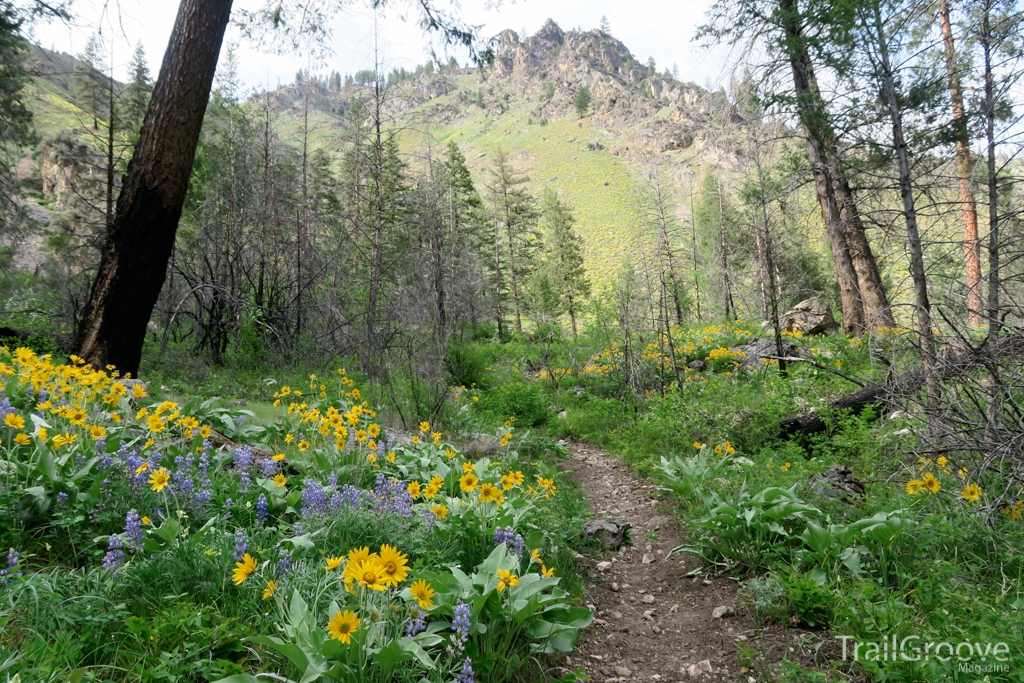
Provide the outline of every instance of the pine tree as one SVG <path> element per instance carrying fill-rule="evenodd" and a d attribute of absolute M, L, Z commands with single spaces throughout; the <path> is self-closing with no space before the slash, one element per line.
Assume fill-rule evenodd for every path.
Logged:
<path fill-rule="evenodd" d="M 606 16 L 602 16 L 600 22 L 600 31 L 606 34 L 610 34 L 610 25 L 608 20 Z"/>
<path fill-rule="evenodd" d="M 522 335 L 522 320 L 524 286 L 536 266 L 536 255 L 542 243 L 537 227 L 537 214 L 534 197 L 523 187 L 530 178 L 513 170 L 505 152 L 498 150 L 486 184 L 491 223 L 487 241 L 491 252 L 487 267 L 496 306 L 496 320 L 500 337 L 504 335 L 505 299 L 511 297 L 517 332 Z"/>
<path fill-rule="evenodd" d="M 130 80 L 126 87 L 123 97 L 124 103 L 121 108 L 124 125 L 134 139 L 142 125 L 152 90 L 149 70 L 143 46 L 140 41 L 136 47 L 128 67 Z"/>
<path fill-rule="evenodd" d="M 569 314 L 573 336 L 578 336 L 576 315 L 580 304 L 590 293 L 590 285 L 584 263 L 582 239 L 575 228 L 576 219 L 570 206 L 560 200 L 553 190 L 546 188 L 541 198 L 541 219 L 544 230 L 547 249 L 544 267 L 546 274 L 550 279 L 550 285 L 557 300 L 565 306 L 561 308 Z"/>
<path fill-rule="evenodd" d="M 75 91 L 79 104 L 93 119 L 93 130 L 98 129 L 103 97 L 103 79 L 100 68 L 103 61 L 102 48 L 97 35 L 93 33 L 89 38 L 83 51 L 78 57 L 80 63 L 75 65 L 74 74 Z"/>
<path fill-rule="evenodd" d="M 579 89 L 574 100 L 574 105 L 577 115 L 581 118 L 585 115 L 591 104 L 591 95 L 587 86 L 583 85 Z"/>

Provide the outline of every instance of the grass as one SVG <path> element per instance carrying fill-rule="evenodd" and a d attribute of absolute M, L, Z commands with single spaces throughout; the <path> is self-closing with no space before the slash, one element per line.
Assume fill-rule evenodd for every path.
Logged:
<path fill-rule="evenodd" d="M 976 503 L 962 498 L 963 477 L 944 459 L 914 455 L 920 444 L 911 429 L 920 426 L 912 416 L 887 418 L 870 409 L 860 416 L 830 415 L 827 434 L 791 441 L 777 439 L 778 421 L 857 388 L 836 375 L 805 365 L 793 365 L 784 379 L 773 366 L 751 373 L 727 365 L 702 373 L 688 373 L 688 382 L 661 395 L 655 388 L 642 400 L 631 399 L 607 342 L 593 335 L 545 349 L 535 344 L 481 344 L 476 351 L 481 371 L 477 380 L 481 408 L 496 415 L 518 405 L 546 436 L 597 443 L 619 454 L 639 472 L 671 486 L 678 494 L 679 513 L 690 527 L 689 540 L 710 561 L 704 571 L 726 571 L 743 581 L 745 599 L 759 621 L 816 630 L 813 648 L 823 648 L 814 672 L 795 662 L 747 662 L 776 680 L 1017 681 L 1024 679 L 1023 643 L 1017 622 L 1024 605 L 1024 523 L 987 505 L 985 495 Z M 862 642 L 879 642 L 894 635 L 932 642 L 1006 644 L 1007 662 L 974 654 L 969 663 L 1000 667 L 982 675 L 958 667 L 957 660 L 839 662 L 838 635 L 848 635 Z M 870 351 L 898 359 L 910 351 L 902 337 L 883 335 L 865 342 L 838 337 L 792 340 L 820 361 L 839 365 L 854 377 L 879 378 L 886 369 L 873 363 Z M 835 533 L 877 514 L 900 517 L 906 526 L 883 545 L 866 538 L 837 544 L 825 555 L 819 555 L 802 539 L 809 520 Z M 800 501 L 813 505 L 815 512 L 779 518 L 776 531 L 754 531 L 760 515 L 749 497 L 775 487 L 795 491 Z M 807 480 L 834 465 L 848 467 L 868 491 L 847 501 L 814 496 Z M 706 355 L 711 347 L 727 348 L 743 341 L 743 325 L 722 326 L 708 335 L 705 325 L 680 329 L 677 346 L 683 349 L 687 340 L 708 342 L 688 355 Z M 909 493 L 905 485 L 929 472 L 940 482 L 936 493 Z M 998 474 L 971 470 L 968 476 L 986 492 L 1003 488 Z M 669 474 L 662 459 L 690 462 L 690 474 Z M 719 463 L 713 474 L 697 475 L 692 463 Z M 554 368 L 574 371 L 558 382 L 542 378 Z M 753 516 L 727 522 L 732 508 Z"/>

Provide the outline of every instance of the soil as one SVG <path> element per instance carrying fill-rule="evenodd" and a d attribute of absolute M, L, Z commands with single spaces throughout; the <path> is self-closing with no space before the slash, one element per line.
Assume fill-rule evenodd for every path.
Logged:
<path fill-rule="evenodd" d="M 569 444 L 570 456 L 560 466 L 583 490 L 595 518 L 620 517 L 632 523 L 631 543 L 617 551 L 598 552 L 582 560 L 592 581 L 588 601 L 595 614 L 593 626 L 585 631 L 574 653 L 565 660 L 566 669 L 584 669 L 592 680 L 607 683 L 642 681 L 673 682 L 760 681 L 784 658 L 806 661 L 816 637 L 799 630 L 777 626 L 759 629 L 737 599 L 738 583 L 732 578 L 704 573 L 700 559 L 682 552 L 665 559 L 670 550 L 686 541 L 681 522 L 655 484 L 637 477 L 625 463 L 589 445 Z M 758 656 L 740 661 L 740 647 L 758 652 Z M 732 615 L 717 618 L 712 614 L 724 606 Z"/>

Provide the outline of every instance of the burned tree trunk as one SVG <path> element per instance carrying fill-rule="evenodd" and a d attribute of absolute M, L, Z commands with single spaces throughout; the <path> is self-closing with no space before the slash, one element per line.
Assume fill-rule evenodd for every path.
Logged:
<path fill-rule="evenodd" d="M 163 284 L 173 245 L 224 33 L 231 11 L 232 0 L 182 0 L 133 158 L 130 162 L 114 218 L 103 248 L 100 264 L 78 331 L 75 345 L 78 355 L 95 367 L 114 366 L 121 372 L 137 374 L 147 325 Z"/>

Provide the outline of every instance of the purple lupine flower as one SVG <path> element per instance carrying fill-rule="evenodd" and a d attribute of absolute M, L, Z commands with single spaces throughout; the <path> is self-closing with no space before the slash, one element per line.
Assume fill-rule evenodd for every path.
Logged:
<path fill-rule="evenodd" d="M 57 503 L 62 507 L 68 503 L 69 497 L 66 492 L 59 492 L 56 497 Z"/>
<path fill-rule="evenodd" d="M 457 683 L 474 683 L 474 672 L 472 666 L 472 661 L 470 657 L 466 657 L 462 664 L 460 672 L 455 679 Z"/>
<path fill-rule="evenodd" d="M 412 605 L 410 612 L 410 619 L 406 625 L 406 637 L 412 637 L 426 630 L 426 621 L 424 616 L 417 605 Z"/>
<path fill-rule="evenodd" d="M 263 525 L 266 521 L 268 517 L 268 501 L 266 495 L 261 493 L 256 504 L 256 510 L 257 520 L 260 525 Z"/>
<path fill-rule="evenodd" d="M 12 548 L 10 548 L 6 558 L 7 564 L 6 568 L 0 571 L 0 577 L 9 577 L 4 581 L 4 585 L 13 582 L 13 577 L 23 574 L 22 570 L 20 566 L 20 553 Z"/>
<path fill-rule="evenodd" d="M 247 546 L 248 540 L 244 531 L 240 529 L 234 533 L 234 548 L 233 557 L 236 562 L 241 562 L 247 551 Z"/>
<path fill-rule="evenodd" d="M 225 520 L 230 519 L 231 515 L 231 509 L 233 505 L 233 502 L 231 498 L 227 498 L 223 504 L 222 513 Z"/>
<path fill-rule="evenodd" d="M 233 419 L 236 425 L 241 426 L 246 422 L 248 416 L 244 415 L 236 415 Z"/>
<path fill-rule="evenodd" d="M 125 526 L 125 535 L 129 541 L 129 546 L 133 548 L 141 548 L 143 543 L 144 537 L 140 515 L 135 509 L 131 509 L 126 515 Z"/>
<path fill-rule="evenodd" d="M 302 493 L 301 504 L 301 513 L 303 516 L 316 515 L 322 515 L 328 513 L 328 505 L 327 490 L 320 483 L 310 479 L 306 479 Z"/>
<path fill-rule="evenodd" d="M 378 510 L 384 512 L 390 512 L 400 516 L 407 517 L 412 516 L 412 498 L 404 482 L 396 478 L 390 478 L 380 473 L 376 479 L 374 491 L 374 507 Z"/>
<path fill-rule="evenodd" d="M 501 527 L 496 528 L 494 535 L 494 543 L 495 547 L 502 543 L 506 543 L 506 548 L 509 553 L 519 556 L 525 551 L 525 542 L 522 536 L 516 532 L 511 526 L 502 529 Z"/>
<path fill-rule="evenodd" d="M 123 541 L 119 535 L 112 535 L 108 542 L 108 551 L 105 555 L 102 562 L 102 566 L 109 571 L 114 572 L 125 562 L 125 555 L 123 551 Z"/>
<path fill-rule="evenodd" d="M 455 633 L 450 646 L 456 651 L 462 652 L 469 636 L 471 609 L 470 605 L 465 603 L 464 604 L 461 599 L 457 601 L 454 610 L 454 618 L 452 622 L 452 629 Z"/>
<path fill-rule="evenodd" d="M 250 469 L 254 460 L 252 451 L 249 446 L 241 446 L 235 450 L 233 455 L 235 468 L 241 473 L 241 481 L 239 491 L 247 494 L 251 483 L 251 478 Z"/>
<path fill-rule="evenodd" d="M 335 513 L 348 509 L 357 509 L 363 507 L 366 499 L 364 492 L 347 483 L 332 495 L 330 501 L 330 512 Z"/>
<path fill-rule="evenodd" d="M 272 478 L 280 471 L 278 462 L 268 458 L 266 458 L 259 461 L 258 467 L 262 475 L 267 478 Z"/>
<path fill-rule="evenodd" d="M 279 556 L 277 574 L 280 576 L 291 570 L 292 566 L 292 555 L 290 551 L 286 550 L 281 550 Z"/>
<path fill-rule="evenodd" d="M 329 487 L 334 488 L 338 486 L 339 481 L 339 477 L 337 473 L 333 472 L 328 476 L 327 482 Z"/>

